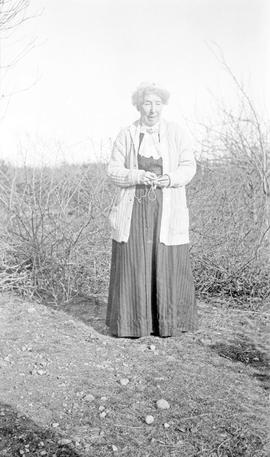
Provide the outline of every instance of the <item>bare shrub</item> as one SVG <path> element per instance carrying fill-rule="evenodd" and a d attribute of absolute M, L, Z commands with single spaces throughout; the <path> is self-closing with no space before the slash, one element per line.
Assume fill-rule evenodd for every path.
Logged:
<path fill-rule="evenodd" d="M 241 302 L 252 299 L 253 304 L 258 300 L 265 300 L 270 294 L 270 275 L 269 270 L 270 248 L 270 221 L 269 217 L 270 205 L 270 163 L 269 132 L 268 128 L 259 117 L 249 97 L 232 74 L 239 96 L 239 106 L 236 113 L 220 104 L 219 109 L 220 119 L 213 125 L 204 126 L 204 134 L 201 146 L 202 150 L 197 176 L 190 187 L 190 201 L 193 217 L 191 230 L 193 243 L 192 253 L 194 257 L 194 270 L 199 291 L 203 294 L 219 294 L 229 296 Z"/>
<path fill-rule="evenodd" d="M 36 169 L 32 168 L 2 170 L 0 183 L 1 189 L 1 230 L 0 241 L 3 247 L 2 254 L 0 285 L 2 289 L 11 288 L 51 297 L 53 301 L 68 300 L 75 294 L 97 294 L 104 290 L 104 282 L 108 273 L 108 228 L 106 223 L 109 201 L 105 184 L 104 166 L 100 165 L 75 167 L 66 165 L 54 170 L 47 168 Z"/>
<path fill-rule="evenodd" d="M 202 162 L 196 177 L 189 190 L 191 211 L 191 251 L 198 290 L 203 295 L 222 295 L 241 300 L 248 298 L 257 299 L 265 299 L 269 294 L 269 278 L 267 265 L 268 263 L 265 245 L 266 239 L 263 229 L 263 211 L 256 204 L 260 188 L 256 180 L 247 179 L 246 173 L 228 160 L 223 163 L 210 164 Z"/>
<path fill-rule="evenodd" d="M 1 0 L 0 5 L 0 32 L 5 31 L 13 29 L 21 24 L 27 19 L 25 15 L 30 3 L 30 0 Z"/>

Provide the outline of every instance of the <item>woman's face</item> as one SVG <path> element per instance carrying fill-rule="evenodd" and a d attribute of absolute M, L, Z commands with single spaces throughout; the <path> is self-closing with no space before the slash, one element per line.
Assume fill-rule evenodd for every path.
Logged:
<path fill-rule="evenodd" d="M 141 118 L 142 122 L 149 126 L 152 126 L 156 124 L 160 120 L 163 107 L 162 99 L 157 95 L 149 93 L 151 94 L 145 94 L 143 103 L 140 108 Z"/>

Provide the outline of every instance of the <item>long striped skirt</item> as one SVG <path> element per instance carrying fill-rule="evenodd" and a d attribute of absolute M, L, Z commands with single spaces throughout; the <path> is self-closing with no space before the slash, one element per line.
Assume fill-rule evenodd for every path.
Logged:
<path fill-rule="evenodd" d="M 166 336 L 174 336 L 179 331 L 191 331 L 197 329 L 197 312 L 193 277 L 191 269 L 188 244 L 182 245 L 167 246 L 159 241 L 162 207 L 162 189 L 156 189 L 154 194 L 145 186 L 138 185 L 136 190 L 131 222 L 130 236 L 127 243 L 123 242 L 112 241 L 112 253 L 109 292 L 106 321 L 112 335 L 120 337 L 140 337 L 149 335 Z"/>
<path fill-rule="evenodd" d="M 112 255 L 110 281 L 106 323 L 110 328 L 111 334 L 120 337 L 138 337 L 152 334 L 162 336 L 174 336 L 178 329 L 184 331 L 195 330 L 197 326 L 197 313 L 193 277 L 190 264 L 189 251 L 189 245 L 167 246 L 159 242 L 159 236 L 161 215 L 162 191 L 157 188 L 155 201 L 143 198 L 140 202 L 135 198 L 132 216 L 130 235 L 127 243 L 120 243 L 114 240 L 112 242 Z M 139 199 L 142 189 L 138 188 L 135 193 Z"/>

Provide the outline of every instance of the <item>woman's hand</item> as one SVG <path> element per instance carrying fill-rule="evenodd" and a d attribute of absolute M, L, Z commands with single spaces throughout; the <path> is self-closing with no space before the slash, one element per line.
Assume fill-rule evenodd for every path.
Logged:
<path fill-rule="evenodd" d="M 170 184 L 170 179 L 168 175 L 165 174 L 160 176 L 156 179 L 155 185 L 156 183 L 157 187 L 159 187 L 163 188 L 164 187 L 168 187 Z"/>
<path fill-rule="evenodd" d="M 153 183 L 155 183 L 157 180 L 158 179 L 156 174 L 151 172 L 146 171 L 144 175 L 140 178 L 140 180 L 139 184 L 150 185 Z"/>

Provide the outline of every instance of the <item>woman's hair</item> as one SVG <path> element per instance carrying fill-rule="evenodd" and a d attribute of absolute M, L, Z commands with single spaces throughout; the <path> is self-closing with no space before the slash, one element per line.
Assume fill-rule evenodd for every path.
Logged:
<path fill-rule="evenodd" d="M 155 84 L 155 83 L 144 82 L 140 84 L 136 90 L 132 95 L 132 104 L 139 110 L 144 101 L 144 98 L 146 94 L 154 94 L 160 97 L 163 103 L 163 104 L 167 104 L 170 96 L 169 92 L 167 90 L 160 87 Z"/>

